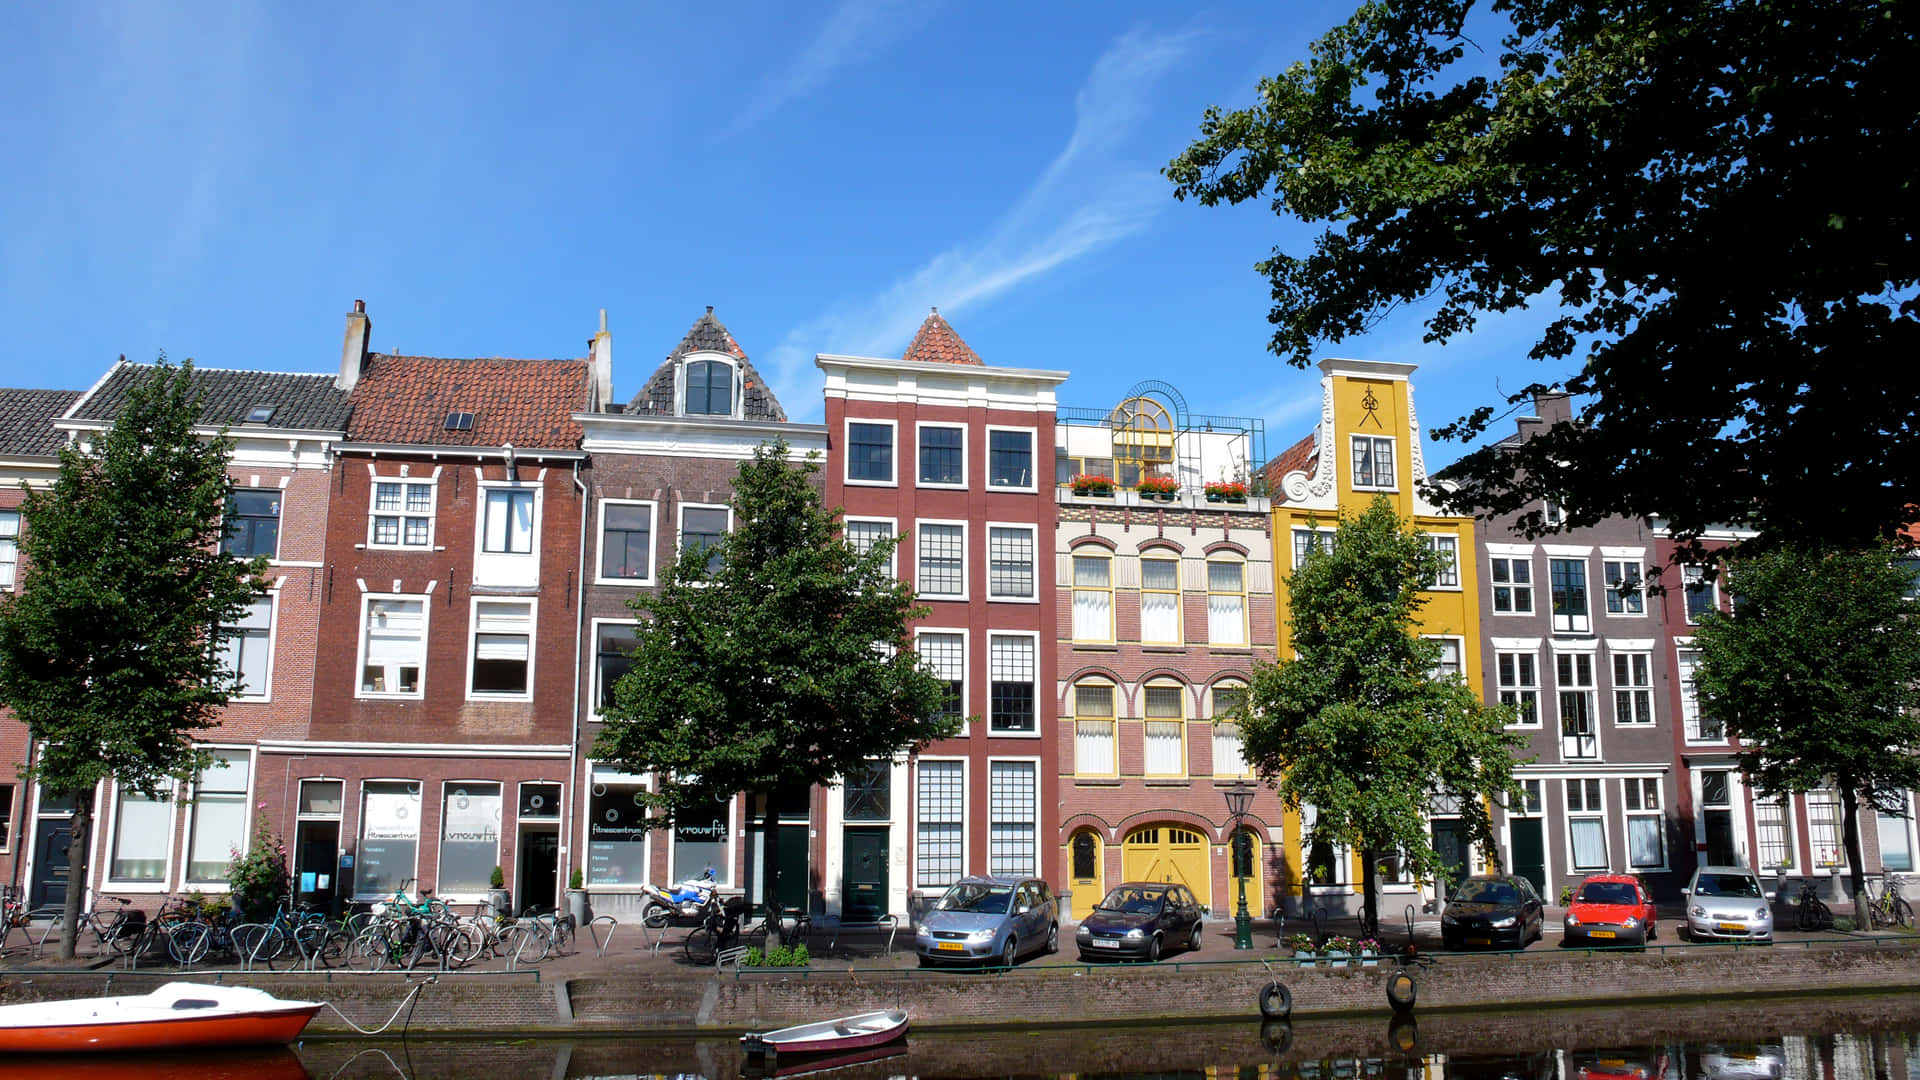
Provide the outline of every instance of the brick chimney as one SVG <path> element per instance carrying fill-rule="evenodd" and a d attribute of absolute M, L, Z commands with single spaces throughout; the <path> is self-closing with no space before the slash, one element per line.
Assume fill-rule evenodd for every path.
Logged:
<path fill-rule="evenodd" d="M 347 315 L 340 371 L 335 383 L 339 389 L 351 391 L 357 384 L 367 358 L 371 331 L 371 322 L 366 312 L 365 300 L 355 299 L 353 311 Z"/>
<path fill-rule="evenodd" d="M 611 337 L 608 327 L 606 309 L 600 309 L 598 330 L 590 342 L 590 368 L 593 385 L 593 410 L 606 412 L 612 400 Z"/>

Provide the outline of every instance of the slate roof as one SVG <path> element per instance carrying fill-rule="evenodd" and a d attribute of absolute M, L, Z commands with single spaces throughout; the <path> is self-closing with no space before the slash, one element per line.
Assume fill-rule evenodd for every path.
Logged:
<path fill-rule="evenodd" d="M 924 322 L 902 356 L 903 361 L 979 365 L 985 363 L 959 336 L 934 307 Z"/>
<path fill-rule="evenodd" d="M 52 421 L 61 416 L 80 398 L 83 392 L 74 390 L 0 389 L 0 455 L 15 457 L 54 457 L 67 440 L 66 434 L 53 428 Z"/>
<path fill-rule="evenodd" d="M 1281 481 L 1290 472 L 1301 472 L 1311 474 L 1315 467 L 1317 456 L 1317 433 L 1311 433 L 1273 458 L 1264 466 L 1268 490 L 1277 501 L 1285 501 Z"/>
<path fill-rule="evenodd" d="M 193 374 L 194 385 L 204 396 L 201 422 L 211 426 L 246 427 L 326 431 L 344 430 L 350 409 L 347 393 L 335 387 L 335 375 L 300 374 L 195 367 Z M 110 422 L 117 417 L 130 390 L 156 371 L 155 365 L 122 362 L 89 394 L 74 413 L 74 419 Z M 249 425 L 244 422 L 251 408 L 264 405 L 277 406 L 269 423 Z"/>
<path fill-rule="evenodd" d="M 517 449 L 578 449 L 582 430 L 570 417 L 590 404 L 588 360 L 460 359 L 369 354 L 351 398 L 353 409 L 346 436 L 352 442 L 495 447 L 510 443 Z M 449 413 L 473 413 L 471 430 L 447 430 Z"/>
<path fill-rule="evenodd" d="M 670 416 L 679 414 L 675 394 L 675 367 L 683 357 L 694 352 L 716 352 L 733 357 L 740 363 L 743 386 L 742 415 L 746 420 L 786 422 L 788 418 L 771 389 L 750 362 L 747 355 L 727 328 L 714 315 L 709 305 L 704 315 L 697 319 L 683 338 L 626 406 L 627 414 Z"/>

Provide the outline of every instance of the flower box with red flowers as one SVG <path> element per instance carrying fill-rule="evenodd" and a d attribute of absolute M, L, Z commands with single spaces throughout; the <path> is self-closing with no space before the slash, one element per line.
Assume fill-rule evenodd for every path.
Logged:
<path fill-rule="evenodd" d="M 1204 494 L 1209 502 L 1245 502 L 1248 492 L 1246 484 L 1234 480 L 1224 482 L 1210 482 L 1204 485 Z"/>
<path fill-rule="evenodd" d="M 1072 494 L 1110 497 L 1114 492 L 1116 486 L 1112 479 L 1104 476 L 1085 474 L 1075 476 L 1071 482 Z"/>
<path fill-rule="evenodd" d="M 1144 477 L 1135 484 L 1134 489 L 1137 493 L 1146 498 L 1161 501 L 1172 501 L 1179 487 L 1176 480 L 1166 477 Z"/>

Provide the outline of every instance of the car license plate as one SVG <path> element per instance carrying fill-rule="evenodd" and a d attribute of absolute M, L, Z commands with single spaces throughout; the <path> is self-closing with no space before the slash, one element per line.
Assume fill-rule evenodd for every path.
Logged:
<path fill-rule="evenodd" d="M 1743 923 L 1729 922 L 1721 922 L 1717 924 L 1718 929 L 1725 931 L 1741 931 L 1746 929 Z"/>
<path fill-rule="evenodd" d="M 1094 947 L 1099 948 L 1117 949 L 1120 946 L 1118 941 L 1111 940 L 1093 939 L 1091 943 Z"/>
<path fill-rule="evenodd" d="M 1479 945 L 1491 945 L 1492 942 L 1490 937 L 1474 937 L 1465 939 L 1468 944 Z"/>
<path fill-rule="evenodd" d="M 945 941 L 936 943 L 937 950 L 942 951 L 959 952 L 964 950 L 963 944 L 958 942 L 948 942 Z"/>
<path fill-rule="evenodd" d="M 1616 932 L 1611 930 L 1594 930 L 1589 932 L 1589 936 L 1596 938 L 1612 938 L 1616 937 Z"/>

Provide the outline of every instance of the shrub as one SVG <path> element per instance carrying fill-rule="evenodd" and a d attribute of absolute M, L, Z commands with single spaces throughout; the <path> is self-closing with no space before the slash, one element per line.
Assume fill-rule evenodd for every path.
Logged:
<path fill-rule="evenodd" d="M 570 874 L 568 888 L 577 890 L 583 888 L 583 872 L 581 868 L 575 867 Z"/>
<path fill-rule="evenodd" d="M 254 825 L 253 835 L 247 852 L 232 851 L 227 874 L 233 907 L 242 912 L 247 920 L 258 922 L 271 918 L 280 899 L 288 894 L 291 885 L 284 843 L 271 830 L 262 804 Z"/>
<path fill-rule="evenodd" d="M 493 889 L 499 889 L 504 888 L 504 876 L 502 866 L 496 865 L 491 871 L 489 883 L 489 887 Z"/>
<path fill-rule="evenodd" d="M 743 967 L 804 967 L 810 964 L 809 950 L 805 944 L 798 944 L 791 946 L 779 946 L 767 951 L 757 948 L 751 948 L 742 962 Z"/>

